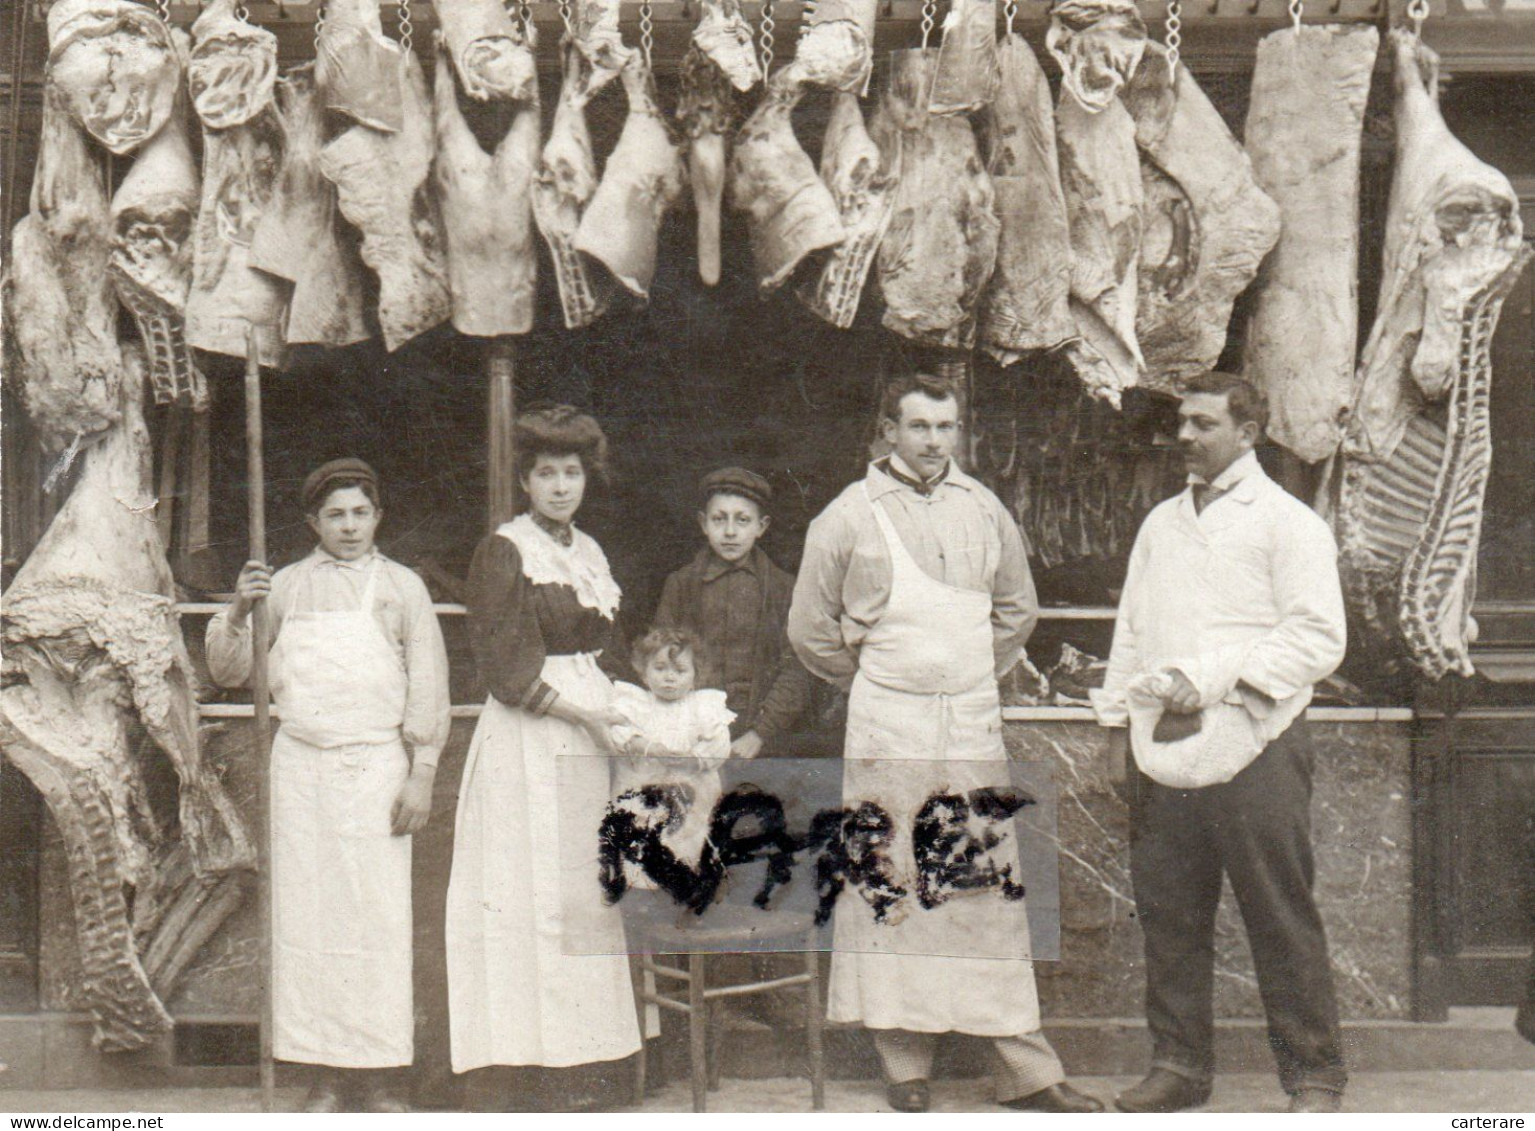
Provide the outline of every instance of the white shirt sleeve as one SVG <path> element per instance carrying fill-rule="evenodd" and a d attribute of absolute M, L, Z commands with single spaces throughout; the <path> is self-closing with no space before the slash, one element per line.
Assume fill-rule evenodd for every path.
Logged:
<path fill-rule="evenodd" d="M 1250 647 L 1240 669 L 1240 680 L 1273 699 L 1285 700 L 1331 674 L 1343 660 L 1346 644 L 1346 620 L 1337 564 L 1337 548 L 1330 530 L 1320 517 L 1308 511 L 1275 532 L 1271 567 L 1274 599 L 1283 619 Z"/>

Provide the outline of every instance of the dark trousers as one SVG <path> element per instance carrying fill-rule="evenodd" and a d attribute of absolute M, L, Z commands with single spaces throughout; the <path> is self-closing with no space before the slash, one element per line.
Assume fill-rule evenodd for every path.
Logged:
<path fill-rule="evenodd" d="M 1229 877 L 1247 931 L 1281 1083 L 1292 1094 L 1304 1086 L 1342 1091 L 1347 1079 L 1340 1052 L 1338 1016 L 1324 930 L 1312 893 L 1314 870 L 1310 825 L 1313 755 L 1305 721 L 1297 721 L 1230 782 L 1195 790 L 1172 789 L 1138 777 L 1132 816 L 1131 863 L 1138 915 L 1144 934 L 1147 971 L 1147 1019 L 1153 1042 L 1153 1065 L 1206 1081 L 1214 1071 L 1214 933 L 1223 875 Z"/>

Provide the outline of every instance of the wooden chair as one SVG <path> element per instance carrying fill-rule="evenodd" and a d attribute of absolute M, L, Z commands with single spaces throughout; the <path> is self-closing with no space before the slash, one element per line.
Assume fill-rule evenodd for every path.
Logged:
<path fill-rule="evenodd" d="M 637 1002 L 642 1022 L 649 1003 L 688 1017 L 691 1081 L 694 1112 L 705 1112 L 707 1092 L 719 1086 L 718 1035 L 711 1055 L 710 1041 L 716 1003 L 726 998 L 741 997 L 798 986 L 804 988 L 806 1040 L 813 1110 L 824 1110 L 823 1012 L 819 953 L 812 949 L 816 933 L 810 914 L 760 910 L 752 907 L 716 906 L 709 911 L 707 923 L 691 922 L 646 925 L 630 935 L 641 959 L 635 985 Z M 761 942 L 789 942 L 797 945 L 785 948 L 803 950 L 804 972 L 765 980 L 715 986 L 709 984 L 710 959 L 729 952 L 761 953 Z M 647 1079 L 647 1053 L 643 1043 L 636 1062 L 635 1103 L 643 1104 Z M 654 989 L 647 988 L 646 974 L 653 980 Z M 676 958 L 685 961 L 685 967 L 672 963 Z"/>

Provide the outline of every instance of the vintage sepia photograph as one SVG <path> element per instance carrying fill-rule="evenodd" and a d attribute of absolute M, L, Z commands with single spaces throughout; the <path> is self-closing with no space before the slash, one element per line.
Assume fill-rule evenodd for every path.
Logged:
<path fill-rule="evenodd" d="M 3 0 L 0 4 L 0 429 L 0 1105 L 15 1126 L 158 1127 L 180 1115 L 616 1113 L 652 1120 L 682 1113 L 1396 1113 L 1514 1131 L 1535 1114 L 1535 204 L 1535 0 Z"/>

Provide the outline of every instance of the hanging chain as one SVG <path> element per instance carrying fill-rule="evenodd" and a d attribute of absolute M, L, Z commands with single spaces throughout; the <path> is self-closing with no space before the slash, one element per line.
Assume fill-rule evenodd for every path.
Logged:
<path fill-rule="evenodd" d="M 399 40 L 402 52 L 407 54 L 411 52 L 413 40 L 413 26 L 410 9 L 410 0 L 400 0 L 399 9 Z"/>
<path fill-rule="evenodd" d="M 761 17 L 759 41 L 763 75 L 770 75 L 774 49 L 774 33 L 775 23 L 773 13 L 773 0 L 763 0 Z"/>
<path fill-rule="evenodd" d="M 1302 26 L 1303 10 L 1303 0 L 1289 0 L 1288 11 L 1294 31 L 1299 34 Z"/>
<path fill-rule="evenodd" d="M 929 38 L 935 22 L 936 12 L 936 0 L 924 0 L 921 12 L 922 50 L 927 50 L 929 43 Z"/>
<path fill-rule="evenodd" d="M 235 9 L 235 14 L 236 18 L 247 23 L 250 18 L 248 7 L 242 2 L 237 5 Z"/>
<path fill-rule="evenodd" d="M 325 24 L 326 8 L 325 0 L 316 0 L 316 14 L 314 26 L 314 42 L 317 55 Z"/>
<path fill-rule="evenodd" d="M 1181 37 L 1181 0 L 1168 0 L 1166 12 L 1165 35 L 1164 43 L 1167 55 L 1169 83 L 1175 82 L 1177 69 L 1180 59 Z"/>
<path fill-rule="evenodd" d="M 1006 23 L 1006 35 L 1011 38 L 1014 34 L 1014 24 L 1018 11 L 1018 6 L 1016 0 L 1006 0 L 1004 7 L 1004 11 Z"/>
<path fill-rule="evenodd" d="M 572 0 L 558 0 L 558 11 L 566 37 L 570 37 L 574 34 Z"/>
<path fill-rule="evenodd" d="M 171 21 L 169 7 L 169 0 L 155 0 L 155 8 L 158 16 L 165 24 L 169 25 Z"/>
<path fill-rule="evenodd" d="M 651 64 L 653 45 L 653 12 L 650 0 L 642 0 L 639 11 L 640 44 L 647 71 L 651 70 Z"/>
<path fill-rule="evenodd" d="M 535 35 L 531 0 L 522 0 L 519 6 L 520 12 L 520 21 L 522 26 L 524 41 L 530 45 L 533 43 Z"/>
<path fill-rule="evenodd" d="M 804 0 L 801 6 L 800 15 L 800 22 L 798 31 L 797 42 L 803 42 L 811 28 L 811 21 L 816 9 L 816 0 Z"/>
<path fill-rule="evenodd" d="M 1411 23 L 1414 36 L 1421 39 L 1422 26 L 1430 11 L 1428 0 L 1409 0 L 1406 11 Z"/>

